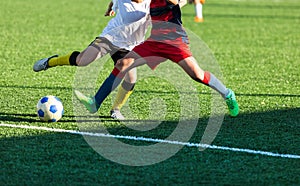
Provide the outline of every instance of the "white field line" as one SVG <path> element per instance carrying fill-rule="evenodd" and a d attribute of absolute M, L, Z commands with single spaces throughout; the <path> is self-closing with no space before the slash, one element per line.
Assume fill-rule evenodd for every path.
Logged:
<path fill-rule="evenodd" d="M 252 154 L 262 155 L 276 157 L 285 158 L 296 159 L 300 159 L 300 155 L 286 154 L 282 154 L 264 151 L 247 149 L 235 148 L 223 146 L 210 145 L 204 144 L 186 142 L 174 141 L 159 139 L 148 138 L 132 136 L 113 135 L 109 134 L 99 133 L 84 132 L 73 130 L 58 129 L 45 127 L 31 126 L 25 125 L 3 124 L 0 123 L 0 127 L 18 128 L 23 129 L 41 130 L 45 131 L 63 133 L 64 133 L 89 136 L 101 137 L 112 138 L 123 139 L 139 141 L 144 141 L 158 143 L 163 143 L 193 147 L 204 148 L 222 150 L 226 151 L 241 152 Z"/>

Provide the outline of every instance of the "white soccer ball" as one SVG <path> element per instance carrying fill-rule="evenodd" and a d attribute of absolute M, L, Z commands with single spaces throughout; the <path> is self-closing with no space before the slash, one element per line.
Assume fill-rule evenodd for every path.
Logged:
<path fill-rule="evenodd" d="M 63 105 L 60 99 L 55 96 L 49 95 L 47 96 L 45 96 L 40 99 L 37 104 L 37 114 L 39 118 L 43 121 L 48 122 L 57 122 L 62 116 L 64 112 Z"/>

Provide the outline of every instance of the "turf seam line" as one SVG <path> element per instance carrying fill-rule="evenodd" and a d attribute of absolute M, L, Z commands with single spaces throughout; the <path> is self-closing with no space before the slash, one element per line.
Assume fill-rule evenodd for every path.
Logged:
<path fill-rule="evenodd" d="M 36 126 L 22 125 L 8 124 L 0 123 L 0 127 L 18 128 L 23 129 L 40 130 L 52 132 L 64 133 L 80 135 L 88 136 L 101 137 L 113 138 L 131 140 L 140 141 L 144 141 L 156 143 L 165 143 L 169 144 L 180 145 L 189 147 L 193 147 L 204 148 L 222 150 L 226 151 L 241 152 L 252 154 L 263 155 L 268 156 L 284 158 L 296 159 L 300 159 L 300 155 L 288 154 L 282 154 L 264 151 L 247 149 L 238 148 L 222 146 L 211 145 L 205 144 L 195 143 L 185 142 L 175 141 L 160 139 L 149 138 L 133 136 L 114 135 L 110 134 L 98 133 L 85 132 L 73 130 L 69 130 L 52 128 Z"/>

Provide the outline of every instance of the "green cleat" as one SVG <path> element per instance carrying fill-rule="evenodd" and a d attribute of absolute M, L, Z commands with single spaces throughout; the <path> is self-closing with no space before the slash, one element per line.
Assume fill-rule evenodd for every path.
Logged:
<path fill-rule="evenodd" d="M 226 97 L 225 100 L 229 110 L 230 116 L 235 117 L 237 116 L 239 112 L 239 108 L 238 103 L 235 97 L 235 93 L 230 89 L 229 88 L 229 93 Z"/>
<path fill-rule="evenodd" d="M 88 97 L 83 94 L 80 92 L 76 90 L 74 92 L 77 98 L 86 108 L 90 113 L 96 113 L 98 109 L 97 110 L 95 102 L 94 98 Z"/>

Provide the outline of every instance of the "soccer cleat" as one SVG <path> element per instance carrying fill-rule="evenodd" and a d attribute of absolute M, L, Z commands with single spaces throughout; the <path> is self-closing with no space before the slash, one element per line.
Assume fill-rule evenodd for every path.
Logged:
<path fill-rule="evenodd" d="M 98 109 L 97 110 L 94 98 L 88 97 L 83 94 L 80 92 L 76 90 L 74 91 L 75 95 L 79 101 L 83 104 L 90 113 L 96 113 Z"/>
<path fill-rule="evenodd" d="M 119 120 L 123 120 L 126 118 L 121 114 L 120 110 L 116 109 L 114 109 L 110 111 L 111 117 L 111 118 Z"/>
<path fill-rule="evenodd" d="M 204 19 L 202 18 L 198 18 L 200 17 L 195 16 L 194 21 L 198 23 L 203 22 L 204 22 Z"/>
<path fill-rule="evenodd" d="M 229 88 L 229 93 L 226 97 L 225 100 L 229 110 L 230 116 L 235 117 L 238 115 L 239 111 L 239 107 L 237 101 L 235 97 L 235 93 L 230 89 Z"/>
<path fill-rule="evenodd" d="M 51 58 L 58 57 L 58 55 L 53 55 L 53 56 L 46 58 L 41 59 L 36 62 L 33 67 L 33 69 L 36 73 L 37 72 L 44 70 L 46 70 L 51 67 L 48 66 L 48 62 Z"/>

